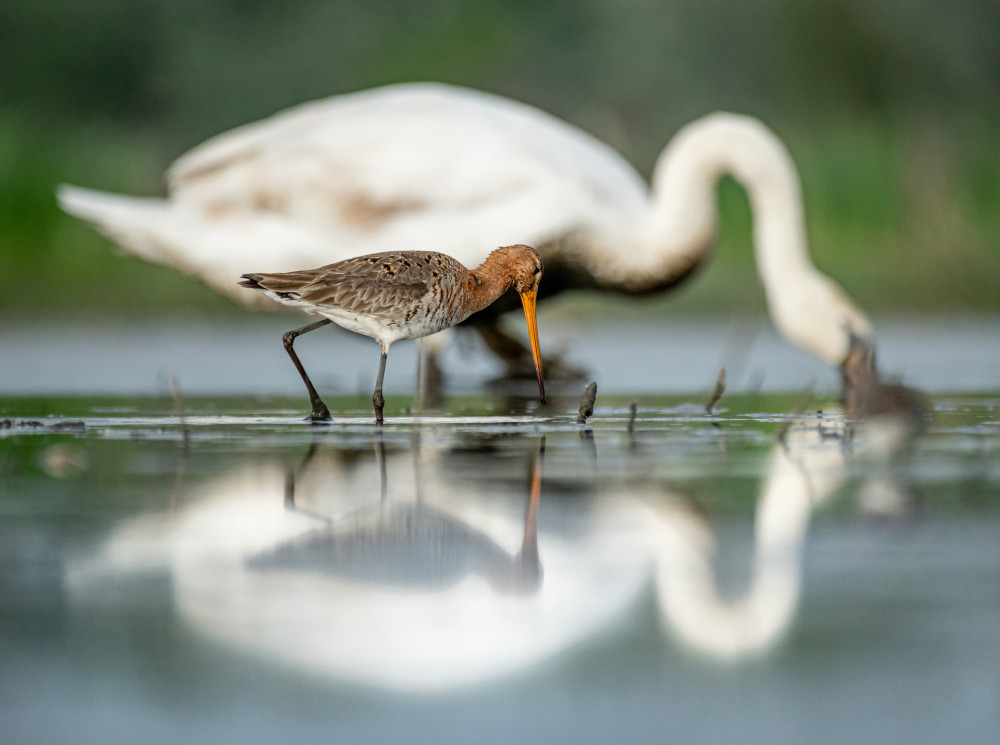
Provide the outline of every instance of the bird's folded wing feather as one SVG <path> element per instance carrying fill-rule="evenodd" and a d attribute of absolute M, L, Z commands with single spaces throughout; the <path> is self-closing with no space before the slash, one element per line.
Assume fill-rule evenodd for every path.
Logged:
<path fill-rule="evenodd" d="M 300 300 L 320 306 L 333 307 L 352 312 L 374 316 L 391 316 L 398 315 L 407 308 L 415 306 L 428 292 L 428 284 L 421 282 L 387 284 L 370 278 L 352 276 L 340 283 L 330 283 L 320 278 L 306 286 L 300 293 Z"/>
<path fill-rule="evenodd" d="M 399 314 L 401 309 L 414 307 L 445 276 L 457 276 L 466 269 L 458 262 L 450 257 L 431 252 L 388 252 L 358 257 L 307 271 L 258 275 L 260 286 L 277 293 L 292 293 L 301 302 L 372 315 Z"/>

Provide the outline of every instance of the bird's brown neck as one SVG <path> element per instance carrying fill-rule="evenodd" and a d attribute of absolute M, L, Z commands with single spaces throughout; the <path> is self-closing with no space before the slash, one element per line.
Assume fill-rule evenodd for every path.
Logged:
<path fill-rule="evenodd" d="M 489 306 L 509 289 L 512 283 L 510 277 L 496 267 L 485 263 L 469 273 L 467 289 L 469 299 L 469 305 L 474 313 Z"/>

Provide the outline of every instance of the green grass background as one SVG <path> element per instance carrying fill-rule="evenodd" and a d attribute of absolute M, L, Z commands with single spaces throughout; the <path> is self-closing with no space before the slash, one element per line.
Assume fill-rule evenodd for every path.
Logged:
<path fill-rule="evenodd" d="M 208 136 L 307 99 L 403 80 L 436 79 L 490 90 L 535 104 L 613 144 L 647 176 L 658 151 L 681 124 L 714 109 L 738 110 L 761 117 L 787 142 L 802 177 L 811 252 L 817 264 L 869 310 L 905 313 L 986 313 L 1000 311 L 1000 38 L 1000 5 L 982 0 L 915 0 L 877 5 L 856 0 L 767 0 L 757 3 L 615 0 L 528 2 L 435 0 L 418 6 L 398 0 L 374 0 L 363 5 L 300 0 L 277 4 L 245 0 L 100 0 L 82 5 L 71 0 L 16 1 L 0 8 L 0 267 L 0 316 L 90 314 L 192 314 L 241 312 L 232 304 L 173 272 L 116 255 L 111 243 L 57 209 L 53 191 L 61 181 L 138 196 L 163 194 L 162 173 L 173 159 Z M 677 313 L 729 313 L 740 303 L 759 302 L 746 197 L 734 183 L 725 180 L 718 190 L 722 225 L 716 256 L 701 276 L 663 302 Z M 620 303 L 587 299 L 581 305 L 611 312 Z"/>

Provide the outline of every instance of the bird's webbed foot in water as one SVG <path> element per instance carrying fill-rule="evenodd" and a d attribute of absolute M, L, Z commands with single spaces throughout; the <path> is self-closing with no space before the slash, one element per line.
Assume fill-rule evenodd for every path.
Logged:
<path fill-rule="evenodd" d="M 502 331 L 496 322 L 475 323 L 475 328 L 490 351 L 504 363 L 506 370 L 501 380 L 519 379 L 533 380 L 537 377 L 530 349 L 515 338 Z M 542 363 L 545 379 L 549 381 L 580 381 L 587 377 L 587 371 L 566 361 L 561 355 L 543 356 Z"/>
<path fill-rule="evenodd" d="M 322 400 L 318 399 L 313 402 L 312 411 L 307 420 L 314 423 L 327 423 L 332 421 L 332 416 L 326 404 Z"/>

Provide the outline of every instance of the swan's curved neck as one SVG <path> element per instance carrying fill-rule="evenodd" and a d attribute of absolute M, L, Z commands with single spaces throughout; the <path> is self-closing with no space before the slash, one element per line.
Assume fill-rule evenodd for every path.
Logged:
<path fill-rule="evenodd" d="M 747 191 L 752 212 L 756 261 L 774 323 L 789 339 L 832 364 L 839 364 L 848 353 L 850 332 L 865 337 L 871 331 L 867 319 L 835 284 L 815 269 L 808 252 L 799 179 L 792 160 L 783 144 L 764 124 L 751 117 L 718 112 L 687 125 L 668 144 L 654 168 L 652 206 L 628 250 L 594 258 L 592 270 L 599 280 L 636 292 L 655 291 L 680 281 L 708 255 L 715 238 L 717 223 L 717 183 L 722 176 L 730 175 Z"/>
<path fill-rule="evenodd" d="M 717 227 L 717 183 L 722 176 L 730 175 L 747 191 L 753 215 L 754 242 L 759 272 L 768 292 L 785 280 L 813 270 L 807 251 L 799 182 L 791 157 L 777 137 L 755 118 L 719 113 L 701 119 L 685 127 L 674 137 L 657 162 L 653 176 L 653 205 L 640 236 L 641 251 L 662 258 L 661 271 L 669 273 L 673 267 L 701 261 L 712 247 Z"/>

